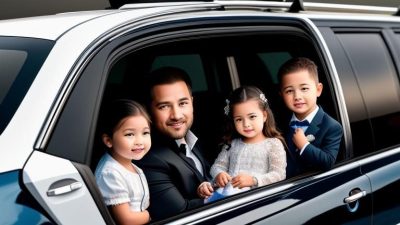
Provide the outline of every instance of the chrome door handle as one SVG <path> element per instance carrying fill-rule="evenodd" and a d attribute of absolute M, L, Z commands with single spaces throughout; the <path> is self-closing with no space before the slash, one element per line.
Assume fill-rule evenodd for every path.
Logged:
<path fill-rule="evenodd" d="M 64 179 L 56 182 L 52 184 L 47 192 L 47 196 L 51 197 L 53 196 L 57 196 L 72 192 L 77 190 L 81 188 L 83 185 L 82 183 L 73 179 L 71 179 L 67 178 L 69 179 Z"/>
<path fill-rule="evenodd" d="M 365 196 L 366 196 L 366 191 L 362 191 L 361 190 L 357 191 L 357 193 L 353 194 L 348 197 L 347 196 L 344 200 L 344 202 L 348 204 L 356 201 Z"/>

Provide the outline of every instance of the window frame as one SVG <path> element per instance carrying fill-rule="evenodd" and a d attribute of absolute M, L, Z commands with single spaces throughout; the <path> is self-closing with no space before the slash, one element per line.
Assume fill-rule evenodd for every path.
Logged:
<path fill-rule="evenodd" d="M 229 23 L 226 21 L 216 20 L 205 27 L 203 21 L 197 21 L 196 27 L 191 23 L 184 23 L 179 26 L 173 26 L 173 30 L 168 26 L 164 27 L 162 26 L 149 28 L 146 32 L 132 33 L 128 33 L 124 36 L 119 37 L 104 45 L 102 45 L 91 55 L 82 72 L 76 75 L 79 77 L 64 105 L 61 114 L 56 123 L 51 137 L 48 144 L 44 143 L 44 150 L 49 153 L 68 159 L 75 162 L 90 166 L 93 152 L 94 140 L 96 133 L 97 119 L 107 81 L 109 71 L 116 61 L 130 53 L 150 46 L 168 42 L 182 40 L 189 37 L 194 37 L 200 35 L 211 37 L 221 35 L 236 35 L 240 33 L 244 34 L 249 32 L 260 33 L 261 28 L 266 27 L 262 32 L 266 32 L 272 26 L 284 26 L 288 27 L 293 26 L 307 33 L 307 28 L 296 20 L 276 20 L 278 21 L 261 19 L 259 20 L 253 18 L 246 21 L 232 21 Z M 260 189 L 272 196 L 284 190 L 289 192 L 291 187 L 283 185 L 291 181 L 283 181 L 282 183 L 274 184 Z M 240 197 L 244 197 L 244 200 L 254 201 L 253 190 L 240 196 L 221 201 L 217 205 L 236 200 Z M 204 209 L 209 209 L 216 205 L 213 204 L 208 205 L 188 212 L 183 213 L 169 219 L 171 220 L 187 216 L 194 212 L 199 212 Z M 325 65 L 323 58 L 323 50 L 319 48 L 316 40 L 310 34 L 310 39 L 315 45 L 315 50 L 321 58 L 322 65 Z M 325 66 L 323 67 L 327 75 L 330 70 Z M 78 123 L 76 120 L 76 115 L 82 116 Z M 283 32 L 275 29 L 273 32 Z M 271 197 L 270 201 L 277 201 Z M 299 177 L 295 179 L 301 179 L 305 177 Z M 71 154 L 72 148 L 75 153 Z M 282 188 L 274 188 L 278 186 Z M 147 36 L 149 32 L 151 35 Z"/>

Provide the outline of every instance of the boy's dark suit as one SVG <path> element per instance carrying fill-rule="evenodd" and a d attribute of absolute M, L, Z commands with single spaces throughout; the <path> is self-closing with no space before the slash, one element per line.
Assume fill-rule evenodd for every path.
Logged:
<path fill-rule="evenodd" d="M 311 141 L 309 145 L 308 144 L 301 155 L 300 155 L 292 140 L 292 133 L 288 131 L 286 139 L 289 149 L 287 169 L 287 178 L 291 177 L 306 171 L 317 170 L 328 170 L 334 165 L 340 146 L 343 133 L 342 126 L 319 107 L 319 109 L 317 113 L 306 130 L 305 135 L 313 135 L 315 139 Z"/>
<path fill-rule="evenodd" d="M 199 173 L 195 167 L 191 165 L 184 154 L 180 152 L 175 140 L 162 137 L 157 137 L 157 139 L 153 140 L 153 144 L 149 152 L 139 161 L 134 161 L 144 172 L 149 185 L 150 195 L 150 204 L 149 211 L 151 218 L 157 220 L 169 217 L 175 215 L 188 209 L 203 205 L 204 200 L 199 198 L 197 194 L 197 187 L 204 181 L 210 180 L 209 172 L 210 168 L 209 164 L 203 156 L 198 141 L 194 147 L 193 152 L 201 162 L 203 166 L 203 176 Z"/>

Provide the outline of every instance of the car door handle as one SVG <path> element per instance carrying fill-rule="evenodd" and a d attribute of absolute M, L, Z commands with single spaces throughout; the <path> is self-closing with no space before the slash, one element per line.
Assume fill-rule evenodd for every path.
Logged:
<path fill-rule="evenodd" d="M 47 192 L 47 196 L 51 197 L 53 196 L 57 196 L 69 193 L 77 190 L 79 189 L 84 185 L 80 182 L 75 180 L 75 179 L 68 178 L 58 181 L 54 182 L 51 186 L 50 184 L 49 190 Z"/>
<path fill-rule="evenodd" d="M 344 202 L 348 204 L 356 201 L 365 196 L 366 196 L 366 191 L 358 190 L 354 190 L 356 191 L 352 191 L 350 196 L 345 198 L 344 201 Z"/>

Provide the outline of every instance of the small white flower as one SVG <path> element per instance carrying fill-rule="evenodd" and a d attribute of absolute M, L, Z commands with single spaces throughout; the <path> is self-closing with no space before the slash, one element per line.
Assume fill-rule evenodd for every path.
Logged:
<path fill-rule="evenodd" d="M 315 137 L 311 134 L 310 134 L 306 136 L 307 141 L 310 142 L 314 141 L 315 139 Z"/>
<path fill-rule="evenodd" d="M 268 101 L 264 94 L 260 94 L 260 99 L 265 103 L 269 102 Z"/>
<path fill-rule="evenodd" d="M 226 99 L 226 106 L 224 107 L 224 111 L 225 115 L 227 115 L 228 117 L 230 109 L 229 108 L 229 103 L 230 103 L 228 99 Z"/>

